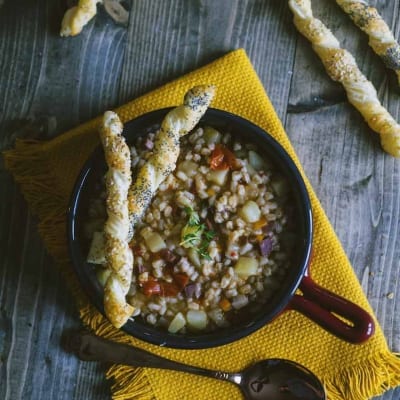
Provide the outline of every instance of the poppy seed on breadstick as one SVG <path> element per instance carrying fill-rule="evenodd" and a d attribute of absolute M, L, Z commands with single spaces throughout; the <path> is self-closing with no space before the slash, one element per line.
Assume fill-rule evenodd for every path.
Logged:
<path fill-rule="evenodd" d="M 319 20 L 313 17 L 310 0 L 289 0 L 289 5 L 294 15 L 294 23 L 300 33 L 304 35 L 312 44 L 313 48 L 320 58 L 324 65 L 327 72 L 332 79 L 341 83 L 346 91 L 349 101 L 362 115 L 370 127 L 372 129 L 380 135 L 381 144 L 384 150 L 395 157 L 400 157 L 400 126 L 383 106 L 378 99 L 376 90 L 372 84 L 362 73 L 358 67 L 354 58 L 347 50 L 341 48 L 339 42 L 329 29 Z"/>

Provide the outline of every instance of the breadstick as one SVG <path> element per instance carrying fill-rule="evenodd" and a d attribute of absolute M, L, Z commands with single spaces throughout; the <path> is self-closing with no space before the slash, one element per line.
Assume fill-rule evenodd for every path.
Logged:
<path fill-rule="evenodd" d="M 375 52 L 378 55 L 382 58 L 387 67 L 393 69 L 396 73 L 400 83 L 400 46 L 394 37 L 390 29 L 379 13 L 376 8 L 369 6 L 367 2 L 363 0 L 336 0 L 339 6 L 348 14 L 355 24 L 369 36 L 369 44 Z"/>
<path fill-rule="evenodd" d="M 184 136 L 192 130 L 202 117 L 209 106 L 214 96 L 215 91 L 215 87 L 211 85 L 204 85 L 195 87 L 188 91 L 184 97 L 183 105 L 178 106 L 169 112 L 162 122 L 160 130 L 156 138 L 154 146 L 153 154 L 141 168 L 134 183 L 130 188 L 128 196 L 130 219 L 132 228 L 137 223 L 150 203 L 157 189 L 161 183 L 175 168 L 180 149 L 179 148 L 180 137 Z"/>
<path fill-rule="evenodd" d="M 101 0 L 79 0 L 78 5 L 73 7 L 66 11 L 62 21 L 62 25 L 60 33 L 61 36 L 74 36 L 79 34 L 82 30 L 85 25 L 96 15 L 97 11 L 97 3 L 103 2 Z"/>
<path fill-rule="evenodd" d="M 312 44 L 314 49 L 321 59 L 330 77 L 334 80 L 342 83 L 347 93 L 349 102 L 357 108 L 371 128 L 380 135 L 381 145 L 385 151 L 396 157 L 400 157 L 400 126 L 378 100 L 377 93 L 374 87 L 360 71 L 353 56 L 347 51 L 341 48 L 339 42 L 328 28 L 319 20 L 313 17 L 310 0 L 289 0 L 289 5 L 294 15 L 294 23 L 297 28 Z"/>
<path fill-rule="evenodd" d="M 130 225 L 127 199 L 128 191 L 131 181 L 131 169 L 130 150 L 121 134 L 123 126 L 117 115 L 113 112 L 109 111 L 104 114 L 103 121 L 100 131 L 100 136 L 104 150 L 108 170 L 105 177 L 107 198 L 106 202 L 107 218 L 104 228 L 104 243 L 106 266 L 111 272 L 104 286 L 104 308 L 106 316 L 116 328 L 122 327 L 135 309 L 126 302 L 126 295 L 130 287 L 133 267 L 133 255 L 127 240 Z"/>
<path fill-rule="evenodd" d="M 128 241 L 132 238 L 134 226 L 138 222 L 150 203 L 158 187 L 171 171 L 175 170 L 175 164 L 179 154 L 179 141 L 180 137 L 188 133 L 197 123 L 206 110 L 211 101 L 215 91 L 214 86 L 199 86 L 190 90 L 185 96 L 183 105 L 177 107 L 168 113 L 163 122 L 154 144 L 153 154 L 140 170 L 134 183 L 130 188 L 128 194 L 128 199 L 130 218 L 129 234 L 127 235 Z M 97 232 L 93 237 L 87 261 L 96 264 L 105 264 L 104 238 L 102 232 Z"/>

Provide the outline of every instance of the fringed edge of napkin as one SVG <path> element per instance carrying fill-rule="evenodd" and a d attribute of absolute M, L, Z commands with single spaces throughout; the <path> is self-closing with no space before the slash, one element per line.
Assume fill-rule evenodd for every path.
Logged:
<path fill-rule="evenodd" d="M 113 327 L 91 304 L 82 289 L 70 264 L 66 243 L 66 213 L 69 199 L 62 196 L 56 178 L 50 174 L 50 163 L 42 142 L 19 140 L 14 150 L 3 152 L 6 168 L 13 173 L 15 181 L 20 185 L 23 196 L 30 205 L 32 211 L 40 220 L 38 229 L 47 249 L 57 262 L 76 300 L 83 323 L 101 336 L 123 343 L 131 343 L 131 338 L 127 335 Z M 387 351 L 378 354 L 352 367 L 342 371 L 333 378 L 321 377 L 327 390 L 329 400 L 364 400 L 383 393 L 387 390 L 400 384 L 400 356 Z M 116 400 L 127 400 L 132 399 L 149 400 L 156 397 L 147 375 L 147 370 L 118 365 L 113 365 L 106 373 L 106 378 L 114 381 L 111 387 L 112 398 Z M 348 382 L 354 382 L 351 387 L 347 387 Z"/>
<path fill-rule="evenodd" d="M 6 169 L 12 172 L 15 181 L 20 185 L 21 191 L 33 214 L 39 218 L 38 230 L 47 250 L 55 260 L 76 302 L 81 320 L 85 326 L 104 338 L 126 344 L 131 344 L 131 338 L 122 331 L 116 329 L 108 321 L 91 303 L 82 289 L 71 264 L 66 243 L 67 221 L 66 214 L 69 198 L 61 196 L 57 181 L 51 173 L 50 163 L 46 153 L 43 149 L 43 142 L 31 140 L 16 140 L 15 149 L 6 151 L 3 154 Z M 113 365 L 107 371 L 105 375 L 107 379 L 112 381 L 111 390 L 113 399 L 119 400 L 132 399 L 149 400 L 155 398 L 145 369 L 131 367 L 120 365 Z"/>
<path fill-rule="evenodd" d="M 386 391 L 398 385 L 400 381 L 400 355 L 388 352 L 377 353 L 373 358 L 367 359 L 345 370 L 340 371 L 335 377 L 328 379 L 322 379 L 328 395 L 328 400 L 366 400 L 374 396 L 381 395 Z M 348 382 L 352 382 L 352 386 L 348 386 Z"/>

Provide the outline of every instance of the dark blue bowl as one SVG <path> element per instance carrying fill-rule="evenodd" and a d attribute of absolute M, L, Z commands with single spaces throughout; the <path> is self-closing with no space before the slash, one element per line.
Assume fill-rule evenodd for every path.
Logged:
<path fill-rule="evenodd" d="M 301 175 L 291 158 L 279 143 L 261 128 L 238 116 L 221 110 L 209 109 L 201 120 L 200 124 L 206 124 L 230 133 L 244 142 L 250 142 L 256 144 L 258 153 L 266 157 L 286 179 L 290 187 L 296 222 L 296 237 L 298 238 L 292 258 L 292 265 L 280 287 L 272 298 L 256 313 L 249 312 L 233 326 L 204 334 L 174 334 L 152 327 L 137 317 L 128 321 L 122 328 L 126 333 L 150 343 L 175 348 L 192 349 L 207 348 L 226 344 L 247 336 L 270 322 L 285 309 L 294 295 L 307 269 L 310 257 L 312 241 L 312 220 L 310 200 Z M 68 212 L 68 230 L 69 250 L 73 265 L 80 281 L 90 299 L 103 314 L 103 290 L 96 277 L 94 267 L 86 262 L 88 244 L 83 238 L 82 232 L 83 224 L 87 216 L 88 202 L 96 184 L 106 169 L 103 150 L 99 147 L 90 157 L 83 167 L 74 187 Z M 139 117 L 125 124 L 124 133 L 128 143 L 132 143 L 137 136 L 146 134 L 158 127 L 163 118 L 171 108 L 154 111 Z"/>

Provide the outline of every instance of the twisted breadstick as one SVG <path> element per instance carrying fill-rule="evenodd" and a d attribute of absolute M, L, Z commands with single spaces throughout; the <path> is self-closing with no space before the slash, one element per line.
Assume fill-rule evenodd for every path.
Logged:
<path fill-rule="evenodd" d="M 179 147 L 180 137 L 185 135 L 194 128 L 209 106 L 214 96 L 215 91 L 215 87 L 211 85 L 204 85 L 195 87 L 188 91 L 184 97 L 183 105 L 178 106 L 169 112 L 162 122 L 160 130 L 156 138 L 154 146 L 153 154 L 141 168 L 138 173 L 136 180 L 129 190 L 128 198 L 131 226 L 135 225 L 144 213 L 161 182 L 175 169 L 176 163 L 179 153 Z"/>
<path fill-rule="evenodd" d="M 377 97 L 377 93 L 374 87 L 361 72 L 358 67 L 354 58 L 348 51 L 341 49 L 338 41 L 329 29 L 319 20 L 313 17 L 310 0 L 289 0 L 289 5 L 294 15 L 294 23 L 297 28 L 312 44 L 314 49 L 321 59 L 329 75 L 333 80 L 338 81 L 344 86 L 349 100 L 360 112 L 370 127 L 375 131 L 380 134 L 381 144 L 384 150 L 396 157 L 400 157 L 400 126 L 380 103 Z"/>
<path fill-rule="evenodd" d="M 108 168 L 106 176 L 106 190 L 107 194 L 106 207 L 108 217 L 104 229 L 104 239 L 106 266 L 111 272 L 104 287 L 104 308 L 107 317 L 116 328 L 122 327 L 135 309 L 126 302 L 126 295 L 130 287 L 133 267 L 133 256 L 127 240 L 129 229 L 129 218 L 127 196 L 129 187 L 131 183 L 131 169 L 130 150 L 121 134 L 123 126 L 117 115 L 109 111 L 104 114 L 103 123 L 100 131 L 100 135 Z"/>
<path fill-rule="evenodd" d="M 394 37 L 390 29 L 379 13 L 376 8 L 370 7 L 366 1 L 362 0 L 336 0 L 339 6 L 348 14 L 355 24 L 369 36 L 369 44 L 375 52 L 377 54 L 382 58 L 387 67 L 393 69 L 396 73 L 400 83 L 400 46 Z"/>
<path fill-rule="evenodd" d="M 102 2 L 102 0 L 79 0 L 78 5 L 73 7 L 66 11 L 62 21 L 62 25 L 60 33 L 61 36 L 74 36 L 80 33 L 85 25 L 96 15 L 97 9 L 97 3 Z"/>

